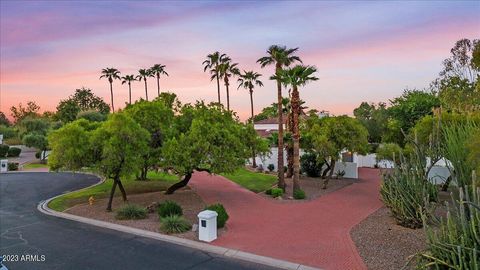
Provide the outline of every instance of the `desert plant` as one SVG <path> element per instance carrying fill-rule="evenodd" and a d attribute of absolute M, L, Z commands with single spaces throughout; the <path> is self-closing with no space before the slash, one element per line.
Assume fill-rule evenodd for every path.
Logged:
<path fill-rule="evenodd" d="M 19 163 L 17 162 L 9 162 L 8 161 L 7 166 L 8 171 L 17 171 L 19 168 Z"/>
<path fill-rule="evenodd" d="M 7 156 L 10 157 L 18 157 L 20 155 L 21 151 L 21 149 L 17 147 L 10 147 L 8 150 Z"/>
<path fill-rule="evenodd" d="M 229 218 L 229 216 L 226 210 L 222 204 L 218 203 L 217 204 L 213 204 L 206 207 L 205 209 L 208 210 L 214 211 L 218 214 L 217 219 L 217 228 L 223 228 Z"/>
<path fill-rule="evenodd" d="M 346 173 L 345 170 L 338 170 L 336 173 L 336 178 L 339 179 L 344 177 Z"/>
<path fill-rule="evenodd" d="M 127 204 L 122 207 L 118 209 L 115 218 L 120 220 L 135 219 L 143 219 L 147 217 L 147 209 L 141 206 L 133 204 Z"/>
<path fill-rule="evenodd" d="M 427 237 L 427 248 L 425 252 L 420 253 L 420 259 L 418 263 L 418 268 L 423 269 L 455 269 L 459 270 L 476 269 L 480 269 L 480 240 L 479 236 L 480 220 L 480 189 L 475 182 L 475 175 L 473 172 L 473 177 L 472 186 L 462 187 L 459 188 L 459 199 L 456 201 L 452 195 L 452 209 L 448 209 L 447 215 L 446 219 L 440 219 L 438 228 L 431 228 L 424 219 Z M 465 191 L 470 188 L 470 192 Z"/>
<path fill-rule="evenodd" d="M 271 191 L 271 196 L 274 198 L 278 197 L 283 195 L 284 192 L 283 191 L 281 188 L 272 188 Z"/>
<path fill-rule="evenodd" d="M 0 158 L 2 157 L 6 157 L 7 154 L 10 147 L 8 146 L 10 145 L 5 144 L 1 144 L 0 147 Z"/>
<path fill-rule="evenodd" d="M 176 203 L 177 202 L 167 200 L 166 202 L 160 203 L 157 209 L 158 214 L 160 218 L 161 218 L 174 215 L 181 216 L 183 215 L 183 211 L 181 206 Z"/>
<path fill-rule="evenodd" d="M 293 194 L 293 198 L 297 200 L 301 200 L 306 198 L 306 195 L 304 191 L 300 189 L 296 189 L 298 190 L 294 190 Z"/>
<path fill-rule="evenodd" d="M 301 166 L 301 171 L 306 173 L 308 177 L 319 177 L 321 174 L 323 163 L 319 163 L 317 154 L 313 153 L 305 153 L 305 154 L 301 156 L 300 160 Z"/>
<path fill-rule="evenodd" d="M 273 172 L 274 168 L 275 168 L 274 165 L 275 164 L 269 164 L 267 167 L 267 170 L 268 168 L 269 172 Z"/>
<path fill-rule="evenodd" d="M 183 217 L 179 215 L 170 215 L 161 218 L 161 224 L 160 229 L 164 232 L 169 234 L 172 233 L 182 233 L 187 231 L 190 230 L 191 226 L 187 220 Z"/>

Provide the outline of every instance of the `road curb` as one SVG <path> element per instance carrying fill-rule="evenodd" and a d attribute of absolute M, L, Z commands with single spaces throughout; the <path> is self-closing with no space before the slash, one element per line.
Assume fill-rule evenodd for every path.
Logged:
<path fill-rule="evenodd" d="M 88 218 L 65 213 L 56 211 L 48 207 L 49 202 L 56 198 L 69 193 L 64 193 L 40 202 L 37 206 L 37 209 L 44 214 L 96 226 L 148 238 L 162 241 L 200 250 L 206 252 L 240 260 L 256 263 L 281 269 L 294 270 L 320 270 L 322 269 L 307 266 L 300 264 L 245 252 L 238 250 L 221 247 L 186 239 L 139 229 L 117 224 Z M 100 177 L 100 181 L 88 187 L 83 188 L 75 191 L 83 190 L 100 184 L 105 181 Z M 84 174 L 93 174 L 91 173 L 81 173 Z"/>

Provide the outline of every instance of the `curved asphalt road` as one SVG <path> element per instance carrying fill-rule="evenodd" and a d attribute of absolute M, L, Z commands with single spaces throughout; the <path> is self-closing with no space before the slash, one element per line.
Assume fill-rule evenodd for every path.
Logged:
<path fill-rule="evenodd" d="M 37 211 L 37 204 L 41 201 L 62 193 L 88 186 L 99 181 L 96 177 L 88 175 L 76 175 L 69 173 L 10 173 L 0 175 L 0 255 L 18 255 L 20 260 L 22 255 L 38 255 L 35 261 L 25 262 L 3 262 L 10 270 L 35 269 L 136 269 L 269 269 L 273 268 L 228 258 L 177 245 L 101 228 L 45 215 Z M 42 262 L 42 254 L 45 260 Z"/>

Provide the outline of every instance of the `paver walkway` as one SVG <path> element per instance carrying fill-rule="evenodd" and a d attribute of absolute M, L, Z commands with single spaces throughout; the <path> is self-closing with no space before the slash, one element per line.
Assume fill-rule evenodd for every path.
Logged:
<path fill-rule="evenodd" d="M 228 223 L 228 231 L 212 244 L 253 253 L 326 269 L 339 269 L 344 270 L 367 269 L 349 235 L 351 228 L 382 206 L 379 196 L 379 187 L 380 179 L 378 169 L 359 168 L 359 182 L 325 195 L 313 201 L 285 204 L 263 198 L 220 176 L 211 176 L 203 172 L 195 173 L 189 185 L 208 203 L 221 202 L 226 208 L 230 216 Z"/>

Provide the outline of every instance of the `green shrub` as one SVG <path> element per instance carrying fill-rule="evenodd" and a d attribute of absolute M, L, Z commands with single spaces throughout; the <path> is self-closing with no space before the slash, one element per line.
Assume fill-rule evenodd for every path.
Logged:
<path fill-rule="evenodd" d="M 301 171 L 306 173 L 308 177 L 318 177 L 320 176 L 323 164 L 318 162 L 317 155 L 314 153 L 308 153 L 308 152 L 303 155 L 300 158 Z"/>
<path fill-rule="evenodd" d="M 205 210 L 209 210 L 214 211 L 218 214 L 217 219 L 217 228 L 223 228 L 229 218 L 229 216 L 226 210 L 222 204 L 218 203 L 217 204 L 213 204 L 206 207 Z"/>
<path fill-rule="evenodd" d="M 300 189 L 298 189 L 294 191 L 293 194 L 294 199 L 299 200 L 305 199 L 306 197 L 306 195 L 304 191 Z"/>
<path fill-rule="evenodd" d="M 168 200 L 158 205 L 157 211 L 159 213 L 158 214 L 160 218 L 161 218 L 174 215 L 181 216 L 183 215 L 183 212 L 182 207 L 175 202 L 173 201 L 168 201 Z"/>
<path fill-rule="evenodd" d="M 161 220 L 160 219 L 161 223 L 160 229 L 164 232 L 169 234 L 172 233 L 182 233 L 187 231 L 190 230 L 191 226 L 187 220 L 183 217 L 178 215 L 168 215 L 170 216 L 162 217 Z"/>
<path fill-rule="evenodd" d="M 17 147 L 10 147 L 8 150 L 8 157 L 18 157 L 20 155 L 21 151 L 21 149 Z"/>
<path fill-rule="evenodd" d="M 275 168 L 274 165 L 275 164 L 269 164 L 267 167 L 267 169 L 271 172 L 273 172 L 274 168 Z"/>
<path fill-rule="evenodd" d="M 274 198 L 278 197 L 283 195 L 284 192 L 283 191 L 281 188 L 272 188 L 271 191 L 271 196 Z"/>
<path fill-rule="evenodd" d="M 115 218 L 120 220 L 135 219 L 143 219 L 147 217 L 147 209 L 138 205 L 132 204 L 128 204 L 118 209 Z"/>
<path fill-rule="evenodd" d="M 10 145 L 2 144 L 0 146 L 0 158 L 6 157 L 7 154 L 10 147 L 8 146 Z"/>
<path fill-rule="evenodd" d="M 265 193 L 267 195 L 271 195 L 272 193 L 272 188 L 270 188 L 266 190 Z"/>
<path fill-rule="evenodd" d="M 479 237 L 480 219 L 480 188 L 473 183 L 473 188 L 468 191 L 468 185 L 466 189 L 460 188 L 460 200 L 455 200 L 452 195 L 453 205 L 453 209 L 449 209 L 446 219 L 440 220 L 438 228 L 432 228 L 425 222 L 427 237 L 427 247 L 426 251 L 420 254 L 420 259 L 417 265 L 419 269 L 456 269 L 461 270 L 480 269 L 480 241 Z M 470 197 L 469 193 L 473 194 Z"/>
<path fill-rule="evenodd" d="M 400 155 L 402 155 L 402 149 L 398 144 L 394 143 L 385 143 L 379 145 L 376 150 L 376 161 L 378 162 L 382 160 L 386 160 L 398 162 L 400 158 Z"/>
<path fill-rule="evenodd" d="M 41 155 L 42 151 L 37 151 L 35 154 L 35 158 L 40 159 L 41 157 Z"/>
<path fill-rule="evenodd" d="M 7 167 L 8 171 L 17 171 L 19 168 L 19 163 L 15 162 L 8 162 Z"/>

